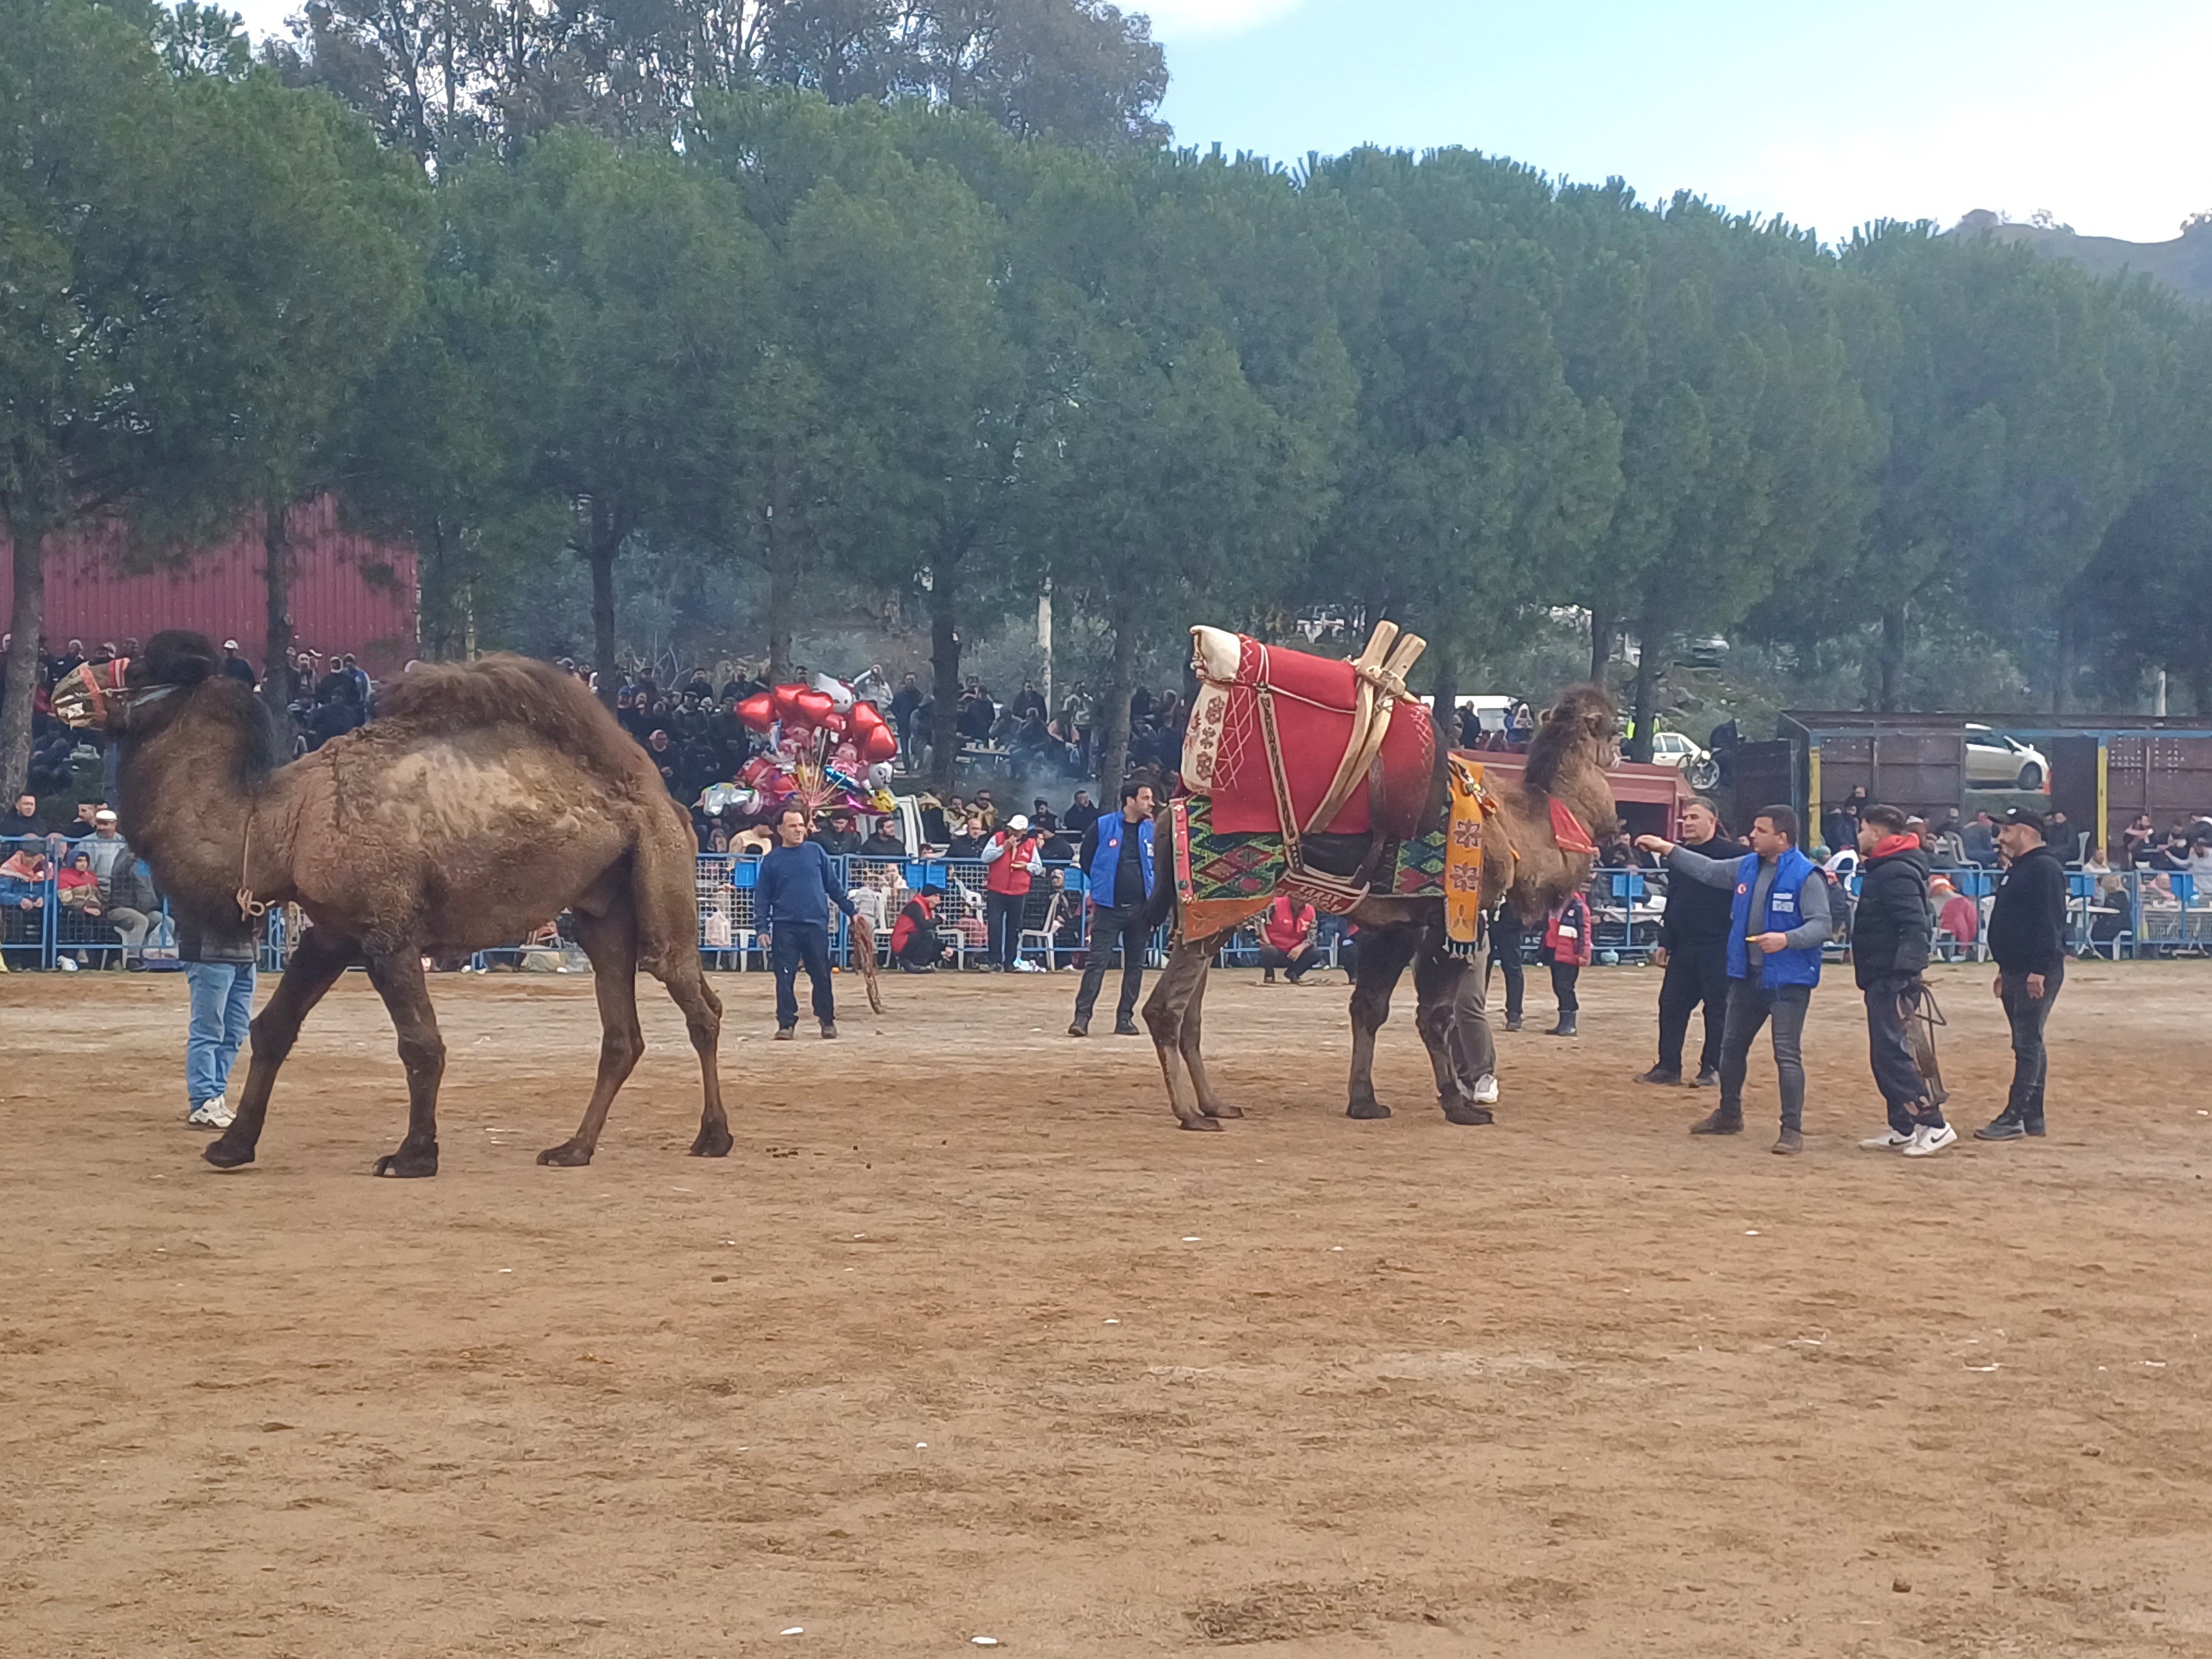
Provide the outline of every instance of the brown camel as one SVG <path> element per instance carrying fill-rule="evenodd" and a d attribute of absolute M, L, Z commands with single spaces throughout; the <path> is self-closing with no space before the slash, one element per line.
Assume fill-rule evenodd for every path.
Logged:
<path fill-rule="evenodd" d="M 1388 1018 L 1392 992 L 1407 966 L 1414 966 L 1418 1030 L 1430 1054 L 1443 1115 L 1456 1125 L 1488 1124 L 1495 1093 L 1495 1048 L 1485 1008 L 1487 939 L 1472 957 L 1447 948 L 1442 898 L 1369 896 L 1348 914 L 1361 930 L 1351 1007 L 1354 1041 L 1346 1115 L 1358 1120 L 1388 1117 L 1391 1109 L 1375 1097 L 1371 1075 L 1376 1034 Z M 1533 921 L 1590 878 L 1593 859 L 1559 848 L 1552 824 L 1550 802 L 1559 799 L 1593 839 L 1613 833 L 1618 819 L 1606 772 L 1619 758 L 1618 711 L 1602 690 L 1584 684 L 1565 691 L 1533 739 L 1520 785 L 1492 787 L 1499 811 L 1484 824 L 1482 897 L 1485 912 L 1502 900 Z M 1218 1097 L 1211 1086 L 1201 1058 L 1201 1009 L 1212 959 L 1229 933 L 1224 930 L 1195 939 L 1179 938 L 1144 1010 L 1180 1127 L 1209 1131 L 1243 1112 Z M 1368 850 L 1367 837 L 1309 836 L 1304 845 L 1307 860 L 1346 874 L 1359 866 Z M 1441 758 L 1423 830 L 1441 826 L 1446 809 Z M 1162 915 L 1173 902 L 1173 884 L 1161 882 Z"/>
<path fill-rule="evenodd" d="M 114 690 L 94 670 L 75 670 L 56 690 L 56 708 L 75 725 L 103 726 L 121 742 L 121 824 L 185 927 L 237 939 L 267 905 L 296 903 L 308 919 L 276 990 L 252 1025 L 251 1068 L 234 1122 L 204 1153 L 220 1169 L 252 1162 L 275 1079 L 304 1018 L 349 964 L 362 963 L 393 1019 L 410 1091 L 410 1127 L 398 1150 L 377 1161 L 377 1174 L 428 1177 L 438 1169 L 435 1106 L 446 1054 L 426 986 L 422 959 L 507 945 L 567 910 L 592 964 L 604 1036 L 595 1088 L 574 1137 L 539 1154 L 541 1164 L 588 1164 L 614 1097 L 643 1051 L 634 985 L 639 967 L 661 980 L 684 1014 L 703 1074 L 704 1108 L 693 1155 L 722 1157 L 732 1146 L 717 1075 L 721 1005 L 699 968 L 693 830 L 645 755 L 581 684 L 544 663 L 504 655 L 464 665 L 418 665 L 383 691 L 380 719 L 286 765 L 273 719 L 249 687 L 221 673 L 221 655 L 198 633 L 158 633 Z"/>

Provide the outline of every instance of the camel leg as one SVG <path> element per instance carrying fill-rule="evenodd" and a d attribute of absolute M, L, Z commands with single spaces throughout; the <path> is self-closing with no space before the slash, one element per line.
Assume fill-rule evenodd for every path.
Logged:
<path fill-rule="evenodd" d="M 1413 957 L 1419 940 L 1419 930 L 1401 924 L 1365 927 L 1361 935 L 1351 1007 L 1353 1036 L 1347 1117 L 1364 1120 L 1387 1118 L 1391 1110 L 1375 1097 L 1371 1076 L 1376 1035 L 1389 1017 L 1391 995 L 1399 979 Z"/>
<path fill-rule="evenodd" d="M 574 913 L 579 940 L 592 966 L 594 989 L 602 1024 L 602 1048 L 594 1088 L 578 1129 L 569 1140 L 538 1154 L 539 1164 L 572 1168 L 589 1165 L 615 1097 L 641 1057 L 644 1043 L 636 1011 L 635 988 L 637 947 L 634 912 L 627 896 L 623 896 L 603 915 Z M 719 1109 L 718 1090 L 708 1097 Z"/>
<path fill-rule="evenodd" d="M 1212 1089 L 1202 1058 L 1201 1024 L 1202 1005 L 1206 987 L 1210 982 L 1212 957 L 1208 957 L 1208 971 L 1200 975 L 1183 1014 L 1178 1049 L 1202 1112 L 1207 1119 L 1238 1119 L 1244 1115 L 1240 1109 L 1220 1099 Z"/>
<path fill-rule="evenodd" d="M 289 1052 L 305 1018 L 359 955 L 357 942 L 330 934 L 323 928 L 308 928 L 290 955 L 276 989 L 251 1025 L 250 1068 L 233 1124 L 204 1150 L 204 1159 L 219 1169 L 236 1168 L 252 1162 L 277 1073 Z"/>
<path fill-rule="evenodd" d="M 385 1002 L 397 1031 L 398 1052 L 408 1079 L 410 1113 L 408 1132 L 397 1151 L 377 1160 L 375 1174 L 404 1178 L 428 1177 L 437 1172 L 436 1102 L 447 1054 L 428 991 L 421 956 L 411 947 L 368 958 L 369 977 Z"/>
<path fill-rule="evenodd" d="M 733 1146 L 722 1100 L 719 1076 L 718 1056 L 722 1007 L 718 995 L 704 979 L 696 950 L 681 954 L 673 967 L 656 974 L 684 1015 L 690 1036 L 702 1067 L 704 1105 L 698 1134 L 689 1152 L 692 1157 L 726 1157 Z"/>
<path fill-rule="evenodd" d="M 1441 949 L 1428 949 L 1415 960 L 1415 981 L 1420 1005 L 1416 1021 L 1430 1054 L 1437 1079 L 1439 1103 L 1449 1122 L 1476 1126 L 1493 1121 L 1493 1114 L 1473 1097 L 1481 1079 L 1495 1074 L 1495 1042 L 1489 1030 L 1484 1003 L 1484 965 L 1480 957 L 1462 957 Z"/>
<path fill-rule="evenodd" d="M 1188 1079 L 1182 1052 L 1182 1033 L 1185 1014 L 1207 973 L 1220 935 L 1177 942 L 1144 1008 L 1144 1018 L 1154 1040 L 1173 1110 L 1181 1127 L 1189 1130 L 1217 1131 L 1219 1121 L 1204 1114 Z"/>

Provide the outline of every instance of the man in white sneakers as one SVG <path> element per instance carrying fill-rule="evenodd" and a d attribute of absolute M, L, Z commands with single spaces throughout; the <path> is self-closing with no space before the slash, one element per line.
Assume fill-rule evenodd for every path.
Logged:
<path fill-rule="evenodd" d="M 195 1127 L 228 1129 L 235 1114 L 227 1099 L 228 1079 L 239 1051 L 249 1034 L 256 976 L 257 942 L 249 927 L 233 936 L 215 936 L 190 918 L 178 919 L 179 957 L 183 961 L 190 994 L 190 1023 L 186 1046 L 187 1123 Z"/>

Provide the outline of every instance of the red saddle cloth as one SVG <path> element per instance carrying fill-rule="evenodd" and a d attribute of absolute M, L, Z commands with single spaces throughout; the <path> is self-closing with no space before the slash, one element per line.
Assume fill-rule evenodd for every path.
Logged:
<path fill-rule="evenodd" d="M 1234 677 L 1222 681 L 1201 666 L 1201 684 L 1186 734 L 1182 769 L 1186 788 L 1212 797 L 1212 827 L 1218 832 L 1279 832 L 1281 825 L 1259 708 L 1259 688 L 1268 687 L 1288 789 L 1300 830 L 1323 799 L 1352 738 L 1357 684 L 1352 663 L 1272 646 L 1240 635 Z M 1400 839 L 1413 836 L 1431 789 L 1435 757 L 1433 730 L 1426 705 L 1409 698 L 1397 702 L 1381 750 L 1384 830 Z M 1322 832 L 1364 836 L 1372 829 L 1369 785 L 1363 778 Z"/>

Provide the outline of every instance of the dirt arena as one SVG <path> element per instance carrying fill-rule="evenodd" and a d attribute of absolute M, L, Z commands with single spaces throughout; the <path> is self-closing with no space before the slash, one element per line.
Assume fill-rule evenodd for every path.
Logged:
<path fill-rule="evenodd" d="M 844 1041 L 772 1046 L 766 976 L 720 977 L 737 1151 L 724 1163 L 685 1158 L 698 1108 L 693 1059 L 665 997 L 646 1002 L 650 1050 L 589 1170 L 535 1167 L 577 1119 L 598 1041 L 587 981 L 447 977 L 435 985 L 450 1049 L 438 1179 L 380 1183 L 367 1171 L 402 1132 L 404 1091 L 381 1007 L 354 974 L 309 1023 L 252 1169 L 216 1174 L 180 1121 L 184 986 L 177 975 L 0 978 L 8 1251 L 0 1347 L 0 1652 L 33 1656 L 950 1655 L 984 1636 L 1019 1654 L 1489 1655 L 2212 1655 L 2212 1092 L 2206 1085 L 2212 966 L 2077 967 L 2054 1018 L 2051 1137 L 1908 1162 L 1855 1146 L 1879 1122 L 1847 974 L 1815 996 L 1806 1155 L 1771 1158 L 1772 1068 L 1754 1064 L 1751 1133 L 1716 1143 L 1683 1133 L 1711 1095 L 1631 1086 L 1649 1054 L 1654 972 L 1589 973 L 1582 1038 L 1505 1037 L 1498 1124 L 1455 1129 L 1434 1109 L 1407 1005 L 1385 1035 L 1380 1079 L 1393 1121 L 1343 1118 L 1344 993 L 1218 975 L 1207 1008 L 1218 1077 L 1250 1116 L 1212 1137 L 1173 1130 L 1148 1042 L 1063 1036 L 1073 978 L 892 980 L 880 1019 L 847 987 Z M 2008 1063 L 1984 969 L 1941 971 L 1955 1115 L 1972 1125 L 1993 1111 Z"/>

